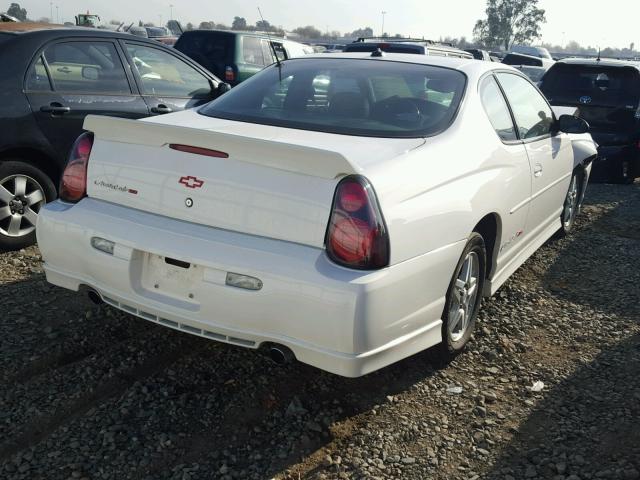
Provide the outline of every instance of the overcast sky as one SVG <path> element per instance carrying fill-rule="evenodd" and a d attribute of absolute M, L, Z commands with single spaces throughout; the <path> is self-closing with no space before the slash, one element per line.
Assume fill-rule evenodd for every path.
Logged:
<path fill-rule="evenodd" d="M 288 30 L 300 26 L 313 25 L 322 30 L 326 29 L 347 32 L 370 25 L 378 35 L 382 25 L 382 11 L 386 11 L 385 30 L 391 34 L 399 33 L 434 39 L 446 36 L 471 38 L 475 21 L 484 15 L 485 4 L 484 0 L 288 0 L 162 0 L 59 0 L 51 2 L 47 0 L 18 0 L 32 18 L 49 17 L 52 9 L 54 21 L 57 13 L 61 21 L 73 21 L 74 14 L 88 10 L 100 15 L 104 22 L 114 19 L 129 22 L 141 20 L 157 23 L 169 20 L 171 10 L 168 5 L 173 4 L 173 17 L 185 24 L 190 21 L 196 25 L 206 20 L 230 24 L 235 15 L 245 17 L 250 24 L 259 19 L 256 6 L 260 6 L 265 19 Z M 632 41 L 640 49 L 640 0 L 539 0 L 540 7 L 546 10 L 547 22 L 542 28 L 543 41 L 558 44 L 575 40 L 583 45 L 599 46 L 628 47 Z M 8 8 L 10 1 L 2 0 L 2 9 Z"/>

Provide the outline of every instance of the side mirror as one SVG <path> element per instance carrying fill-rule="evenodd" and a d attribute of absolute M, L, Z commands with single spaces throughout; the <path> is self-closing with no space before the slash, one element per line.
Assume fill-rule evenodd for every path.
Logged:
<path fill-rule="evenodd" d="M 584 120 L 578 117 L 570 115 L 561 115 L 558 120 L 558 130 L 565 133 L 572 134 L 581 134 L 588 133 L 590 129 L 589 124 Z"/>
<path fill-rule="evenodd" d="M 99 78 L 99 70 L 97 67 L 89 66 L 83 66 L 81 71 L 81 75 L 83 79 L 91 80 L 96 82 Z"/>
<path fill-rule="evenodd" d="M 231 85 L 225 82 L 220 82 L 217 87 L 215 91 L 216 93 L 216 97 L 218 97 L 231 90 Z"/>

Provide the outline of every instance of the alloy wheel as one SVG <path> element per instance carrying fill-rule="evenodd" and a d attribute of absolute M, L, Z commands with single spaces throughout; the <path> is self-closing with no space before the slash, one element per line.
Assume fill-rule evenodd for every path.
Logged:
<path fill-rule="evenodd" d="M 29 176 L 17 174 L 0 179 L 0 234 L 12 237 L 19 237 L 27 235 L 35 230 L 39 210 L 46 201 L 44 190 L 38 182 Z"/>
<path fill-rule="evenodd" d="M 480 260 L 477 252 L 470 252 L 465 258 L 458 273 L 451 293 L 452 297 L 450 303 L 448 328 L 450 337 L 453 342 L 457 342 L 464 337 L 471 323 L 471 319 L 473 315 L 478 293 L 478 284 L 480 269 Z"/>
<path fill-rule="evenodd" d="M 577 213 L 579 197 L 578 179 L 577 175 L 573 175 L 565 201 L 563 215 L 562 219 L 564 228 L 568 230 L 574 222 Z"/>

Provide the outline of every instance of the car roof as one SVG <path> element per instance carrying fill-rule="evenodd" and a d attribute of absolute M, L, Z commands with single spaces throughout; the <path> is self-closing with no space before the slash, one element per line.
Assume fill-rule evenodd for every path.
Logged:
<path fill-rule="evenodd" d="M 562 59 L 555 63 L 572 65 L 595 66 L 620 67 L 632 67 L 640 70 L 640 63 L 632 61 L 614 59 L 604 58 L 601 59 L 573 57 L 571 58 Z"/>
<path fill-rule="evenodd" d="M 469 76 L 478 77 L 487 72 L 496 70 L 511 71 L 519 73 L 518 70 L 508 65 L 492 62 L 479 61 L 473 58 L 444 57 L 440 56 L 407 54 L 401 53 L 390 53 L 384 52 L 382 57 L 372 57 L 371 52 L 339 52 L 337 53 L 325 53 L 311 54 L 286 60 L 287 61 L 305 61 L 309 59 L 368 59 L 374 61 L 384 61 L 404 63 L 420 64 L 460 70 Z"/>
<path fill-rule="evenodd" d="M 287 40 L 280 35 L 278 35 L 271 33 L 256 31 L 224 30 L 216 29 L 193 29 L 193 30 L 184 31 L 183 35 L 192 35 L 196 34 L 205 35 L 209 35 L 213 34 L 220 35 L 226 35 L 233 36 L 231 35 L 254 36 L 264 38 L 268 37 L 274 40 Z"/>
<path fill-rule="evenodd" d="M 0 22 L 0 32 L 15 33 L 22 33 L 43 30 L 48 30 L 61 29 L 70 28 L 63 25 L 46 23 L 28 22 Z"/>
<path fill-rule="evenodd" d="M 62 36 L 67 37 L 98 37 L 119 38 L 145 42 L 155 46 L 162 45 L 161 43 L 144 37 L 133 35 L 127 32 L 118 32 L 110 30 L 84 27 L 68 26 L 54 24 L 32 23 L 23 22 L 19 23 L 15 22 L 2 22 L 0 25 L 0 33 L 15 34 L 16 37 L 29 37 L 33 38 L 37 37 L 43 39 L 54 38 Z"/>

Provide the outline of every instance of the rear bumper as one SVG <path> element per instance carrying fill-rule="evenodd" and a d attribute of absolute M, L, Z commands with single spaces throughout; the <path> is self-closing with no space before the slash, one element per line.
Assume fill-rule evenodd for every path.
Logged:
<path fill-rule="evenodd" d="M 625 163 L 624 169 L 629 177 L 635 178 L 640 176 L 640 149 L 634 144 L 626 144 L 622 145 L 600 145 L 598 148 L 598 157 L 594 163 L 592 178 L 596 181 L 618 181 L 623 174 L 623 163 Z"/>
<path fill-rule="evenodd" d="M 50 203 L 40 212 L 37 229 L 39 246 L 45 261 L 45 272 L 50 283 L 74 290 L 84 285 L 95 289 L 107 303 L 145 319 L 203 337 L 252 348 L 267 342 L 283 344 L 291 349 L 298 360 L 340 375 L 354 377 L 368 373 L 441 342 L 441 317 L 450 276 L 465 244 L 460 242 L 380 271 L 362 272 L 342 268 L 330 262 L 322 249 L 201 226 L 139 211 L 88 198 L 73 206 L 59 202 Z M 259 278 L 264 283 L 260 291 L 243 290 L 225 285 L 227 271 Z M 116 242 L 114 256 L 93 249 L 89 241 L 94 235 Z M 189 270 L 165 264 L 165 256 L 190 263 Z"/>

